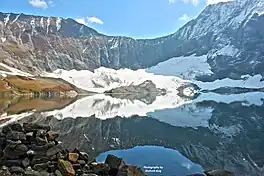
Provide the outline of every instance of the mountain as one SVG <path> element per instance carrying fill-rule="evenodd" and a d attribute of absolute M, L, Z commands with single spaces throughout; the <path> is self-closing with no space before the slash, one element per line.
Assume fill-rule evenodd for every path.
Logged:
<path fill-rule="evenodd" d="M 94 30 L 71 19 L 66 19 L 51 17 L 34 16 L 22 14 L 4 13 L 0 13 L 0 62 L 4 63 L 24 71 L 36 74 L 44 71 L 51 72 L 59 68 L 67 70 L 75 69 L 79 70 L 86 69 L 91 71 L 102 66 L 116 69 L 121 68 L 128 68 L 135 69 L 151 67 L 173 58 L 194 56 L 193 59 L 203 56 L 213 72 L 210 76 L 196 75 L 196 79 L 207 81 L 211 81 L 220 78 L 226 78 L 239 79 L 241 75 L 254 75 L 259 74 L 264 75 L 263 49 L 264 27 L 264 4 L 262 0 L 236 0 L 207 6 L 196 19 L 192 20 L 185 25 L 173 34 L 164 37 L 153 39 L 133 39 L 128 37 L 114 36 L 108 36 L 101 34 Z"/>

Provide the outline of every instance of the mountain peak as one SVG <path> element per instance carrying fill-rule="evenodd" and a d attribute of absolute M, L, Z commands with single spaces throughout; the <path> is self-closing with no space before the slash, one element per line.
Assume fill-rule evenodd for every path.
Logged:
<path fill-rule="evenodd" d="M 31 15 L 27 15 L 22 13 L 20 14 L 8 13 L 4 13 L 0 12 L 0 22 L 3 21 L 4 27 L 12 28 L 13 27 L 17 25 L 21 28 L 25 28 L 23 29 L 31 32 L 32 34 L 37 32 L 40 33 L 47 35 L 49 34 L 60 33 L 63 35 L 76 37 L 99 34 L 98 33 L 98 32 L 91 28 L 79 23 L 73 19 L 69 18 L 65 19 L 60 17 L 50 17 Z"/>

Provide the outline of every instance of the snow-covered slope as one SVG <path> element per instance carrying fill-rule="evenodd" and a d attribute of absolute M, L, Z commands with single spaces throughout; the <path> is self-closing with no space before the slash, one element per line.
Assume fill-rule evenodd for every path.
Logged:
<path fill-rule="evenodd" d="M 212 74 L 211 68 L 209 64 L 207 62 L 207 55 L 199 56 L 191 55 L 193 56 L 180 57 L 176 57 L 160 63 L 157 65 L 146 69 L 146 72 L 153 73 L 157 75 L 175 76 L 180 77 L 184 79 L 191 80 L 195 78 L 196 76 L 203 75 Z"/>
<path fill-rule="evenodd" d="M 177 91 L 178 88 L 188 82 L 178 77 L 173 76 L 169 76 L 155 75 L 152 73 L 148 73 L 143 69 L 135 70 L 125 69 L 121 69 L 117 70 L 103 67 L 97 69 L 93 72 L 86 70 L 79 70 L 81 71 L 73 70 L 68 71 L 60 69 L 55 71 L 52 73 L 44 73 L 43 76 L 61 78 L 75 85 L 80 88 L 90 91 L 97 92 L 101 93 L 107 90 L 123 86 L 138 85 L 142 83 L 147 80 L 151 80 L 155 84 L 157 88 L 165 89 L 168 91 Z"/>
<path fill-rule="evenodd" d="M 0 74 L 1 76 L 12 75 L 28 76 L 34 76 L 30 74 L 19 70 L 15 68 L 14 68 L 2 63 L 0 63 Z"/>

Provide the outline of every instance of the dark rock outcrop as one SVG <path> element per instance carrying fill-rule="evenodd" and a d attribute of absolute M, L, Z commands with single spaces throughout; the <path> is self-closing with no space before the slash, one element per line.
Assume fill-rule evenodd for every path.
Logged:
<path fill-rule="evenodd" d="M 24 123 L 23 127 L 19 124 L 15 123 L 7 126 L 2 129 L 3 135 L 1 132 L 4 142 L 0 144 L 3 150 L 0 154 L 0 175 L 3 176 L 19 175 L 26 176 L 71 176 L 80 175 L 84 176 L 91 175 L 118 176 L 143 176 L 145 175 L 140 168 L 133 166 L 127 165 L 123 160 L 112 155 L 107 157 L 107 161 L 104 163 L 98 163 L 85 152 L 81 152 L 77 149 L 75 149 L 71 152 L 63 148 L 60 142 L 56 140 L 58 136 L 58 133 L 50 131 L 50 126 L 30 123 Z M 25 135 L 23 138 L 18 137 L 14 139 L 13 134 L 18 134 L 17 136 Z M 26 139 L 25 136 L 30 136 L 31 137 Z M 12 134 L 12 139 L 9 134 Z M 12 130 L 20 130 L 18 131 L 14 131 Z"/>

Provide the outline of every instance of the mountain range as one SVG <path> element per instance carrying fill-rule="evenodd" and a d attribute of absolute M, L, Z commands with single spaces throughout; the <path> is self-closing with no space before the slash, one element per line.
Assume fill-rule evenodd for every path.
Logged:
<path fill-rule="evenodd" d="M 242 75 L 264 75 L 264 4 L 263 0 L 237 0 L 207 6 L 196 18 L 190 21 L 173 34 L 159 38 L 153 39 L 134 39 L 129 37 L 113 36 L 109 36 L 99 33 L 95 30 L 77 22 L 72 19 L 65 19 L 57 17 L 47 17 L 8 13 L 0 13 L 0 62 L 23 71 L 36 75 L 46 72 L 52 72 L 58 69 L 71 70 L 71 69 L 92 71 L 100 67 L 104 67 L 117 69 L 122 68 L 138 69 L 151 67 L 173 58 L 195 56 L 194 59 L 200 56 L 204 56 L 211 69 L 212 74 L 208 75 L 197 75 L 196 79 L 204 81 L 212 81 L 223 78 L 240 79 Z"/>

